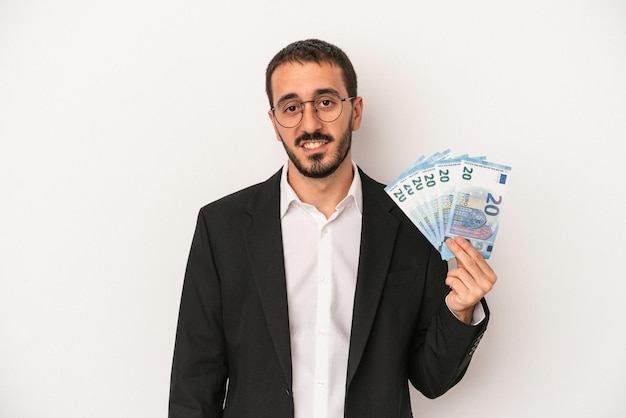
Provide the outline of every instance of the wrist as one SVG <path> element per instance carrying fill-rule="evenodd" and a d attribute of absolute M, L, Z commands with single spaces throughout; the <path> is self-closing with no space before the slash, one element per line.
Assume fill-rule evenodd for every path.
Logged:
<path fill-rule="evenodd" d="M 474 307 L 469 308 L 461 310 L 453 309 L 450 305 L 448 301 L 448 294 L 445 299 L 445 303 L 448 308 L 453 315 L 460 321 L 464 323 L 469 325 L 472 323 L 474 312 Z"/>

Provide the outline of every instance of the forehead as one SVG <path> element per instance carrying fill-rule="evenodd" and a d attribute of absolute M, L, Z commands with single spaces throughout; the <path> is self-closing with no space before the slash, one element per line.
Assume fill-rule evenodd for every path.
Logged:
<path fill-rule="evenodd" d="M 275 103 L 279 102 L 282 98 L 287 96 L 298 97 L 304 99 L 308 99 L 316 95 L 316 91 L 332 89 L 343 95 L 347 94 L 342 75 L 341 67 L 325 63 L 320 64 L 312 62 L 301 63 L 297 62 L 288 62 L 277 67 L 272 75 L 271 79 L 272 91 Z"/>

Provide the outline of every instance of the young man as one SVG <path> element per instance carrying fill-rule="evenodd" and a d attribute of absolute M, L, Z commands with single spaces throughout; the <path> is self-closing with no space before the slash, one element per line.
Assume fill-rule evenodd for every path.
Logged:
<path fill-rule="evenodd" d="M 497 280 L 493 271 L 479 253 L 463 238 L 446 242 L 456 257 L 458 267 L 448 272 L 446 263 L 378 184 L 359 169 L 351 160 L 351 135 L 362 123 L 363 99 L 357 95 L 356 74 L 347 56 L 338 47 L 319 40 L 304 40 L 289 45 L 274 57 L 267 68 L 266 87 L 271 109 L 268 113 L 278 139 L 289 157 L 285 166 L 269 179 L 201 208 L 184 281 L 171 380 L 170 417 L 367 418 L 412 417 L 408 381 L 427 397 L 438 397 L 458 382 L 464 374 L 489 319 L 484 296 Z"/>

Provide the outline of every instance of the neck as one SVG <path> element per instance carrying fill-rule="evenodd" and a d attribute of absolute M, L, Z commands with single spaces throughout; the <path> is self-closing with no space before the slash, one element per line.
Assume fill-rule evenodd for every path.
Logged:
<path fill-rule="evenodd" d="M 324 178 L 314 178 L 303 176 L 289 160 L 288 166 L 289 168 L 287 179 L 290 185 L 302 202 L 313 205 L 323 214 L 328 218 L 334 213 L 336 207 L 347 195 L 354 176 L 351 158 L 348 156 L 336 171 L 332 174 Z"/>

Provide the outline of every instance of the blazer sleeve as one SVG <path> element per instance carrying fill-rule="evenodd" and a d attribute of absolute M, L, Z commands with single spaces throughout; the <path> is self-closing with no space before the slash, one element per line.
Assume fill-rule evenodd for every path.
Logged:
<path fill-rule="evenodd" d="M 462 379 L 469 366 L 471 358 L 486 329 L 489 318 L 489 311 L 484 299 L 480 302 L 483 306 L 486 318 L 475 326 L 465 324 L 455 317 L 444 302 L 445 296 L 449 289 L 444 285 L 443 293 L 441 288 L 443 280 L 447 273 L 447 263 L 441 260 L 439 253 L 433 248 L 428 262 L 427 277 L 423 306 L 438 306 L 434 311 L 434 315 L 423 315 L 422 318 L 430 318 L 430 323 L 419 325 L 411 347 L 409 378 L 413 386 L 428 398 L 435 398 L 445 393 Z"/>
<path fill-rule="evenodd" d="M 212 254 L 211 243 L 206 220 L 201 209 L 199 214 L 186 269 L 181 298 L 171 374 L 169 406 L 169 418 L 215 418 L 222 417 L 228 374 L 228 369 L 223 328 L 220 283 Z"/>

